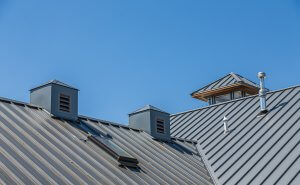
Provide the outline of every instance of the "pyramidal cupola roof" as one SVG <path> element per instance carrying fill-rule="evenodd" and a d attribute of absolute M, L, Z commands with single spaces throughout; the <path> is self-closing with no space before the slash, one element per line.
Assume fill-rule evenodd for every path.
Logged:
<path fill-rule="evenodd" d="M 205 101 L 207 101 L 207 97 L 214 95 L 220 94 L 236 90 L 242 90 L 252 95 L 253 94 L 257 94 L 259 89 L 259 85 L 238 74 L 231 72 L 223 77 L 195 91 L 190 95 L 194 98 L 196 98 Z"/>
<path fill-rule="evenodd" d="M 67 87 L 73 89 L 78 90 L 78 89 L 62 82 L 54 79 L 55 80 L 51 80 L 43 84 L 29 90 L 32 91 L 48 85 L 54 84 L 59 85 L 65 87 Z"/>
<path fill-rule="evenodd" d="M 130 115 L 142 112 L 149 110 L 153 110 L 164 113 L 168 113 L 158 108 L 151 105 L 147 105 L 129 114 Z"/>

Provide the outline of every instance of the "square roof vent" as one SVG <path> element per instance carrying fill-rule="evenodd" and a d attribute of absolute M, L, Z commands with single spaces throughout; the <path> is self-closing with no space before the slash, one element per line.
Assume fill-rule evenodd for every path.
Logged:
<path fill-rule="evenodd" d="M 68 85 L 57 80 L 53 80 L 30 90 L 30 103 L 33 104 L 38 105 L 42 107 L 48 111 L 49 113 L 55 117 L 57 117 L 70 120 L 77 120 L 78 116 L 78 89 L 75 88 Z"/>
<path fill-rule="evenodd" d="M 150 134 L 153 138 L 161 140 L 166 140 L 166 141 L 170 140 L 170 114 L 150 105 L 148 105 L 130 114 L 129 115 L 129 126 L 133 128 L 141 129 Z"/>

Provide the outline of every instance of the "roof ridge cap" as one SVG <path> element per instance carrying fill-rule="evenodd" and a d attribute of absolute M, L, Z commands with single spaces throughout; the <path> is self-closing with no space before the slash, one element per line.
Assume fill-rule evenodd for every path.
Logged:
<path fill-rule="evenodd" d="M 230 74 L 235 80 L 239 82 L 243 82 L 243 80 L 236 74 L 232 72 Z"/>
<path fill-rule="evenodd" d="M 228 103 L 242 100 L 256 96 L 260 96 L 257 94 L 253 95 L 252 95 L 236 99 L 227 101 L 225 102 L 215 104 L 202 107 L 189 110 L 173 114 L 170 114 L 170 117 L 186 113 L 195 111 L 204 109 L 216 106 L 222 105 Z M 270 91 L 267 92 L 267 94 L 274 93 L 281 91 L 288 90 L 286 89 L 298 88 L 300 87 L 300 83 L 299 85 L 296 85 L 281 89 Z"/>
<path fill-rule="evenodd" d="M 44 109 L 43 107 L 33 104 L 20 101 L 16 100 L 3 97 L 0 97 L 0 102 L 2 100 L 3 101 L 10 102 L 16 104 L 21 104 L 21 105 L 34 107 Z"/>
<path fill-rule="evenodd" d="M 131 127 L 127 124 L 126 126 L 126 124 L 118 123 L 114 122 L 101 119 L 90 117 L 88 116 L 78 115 L 78 118 L 81 119 L 86 119 L 90 121 L 96 121 L 100 123 L 101 124 L 108 124 L 110 126 L 117 126 L 130 129 L 135 130 L 137 130 L 141 132 L 144 132 L 144 130 L 136 128 Z"/>

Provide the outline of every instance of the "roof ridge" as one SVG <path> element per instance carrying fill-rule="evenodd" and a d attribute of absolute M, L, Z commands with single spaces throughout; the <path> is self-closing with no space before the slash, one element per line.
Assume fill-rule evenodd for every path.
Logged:
<path fill-rule="evenodd" d="M 78 115 L 78 118 L 81 119 L 86 119 L 92 121 L 96 121 L 100 123 L 108 124 L 109 125 L 123 127 L 134 130 L 144 131 L 144 130 L 131 127 L 129 125 L 121 124 L 123 123 L 118 123 L 114 122 L 101 119 L 90 117 L 88 116 Z"/>
<path fill-rule="evenodd" d="M 129 129 L 138 130 L 143 132 L 145 130 L 133 128 L 128 125 L 123 124 L 109 121 L 95 118 L 81 115 L 78 115 L 79 119 L 86 119 L 93 122 L 94 121 L 96 121 L 100 123 L 107 123 L 108 125 L 124 127 Z M 171 139 L 178 141 L 182 141 L 190 143 L 196 144 L 199 142 L 196 140 L 187 139 L 178 137 L 171 136 Z M 148 134 L 147 132 L 146 134 Z"/>
<path fill-rule="evenodd" d="M 43 109 L 43 107 L 33 104 L 20 101 L 12 99 L 1 97 L 0 96 L 0 101 L 10 103 L 8 102 L 20 105 L 28 106 L 32 107 L 39 108 Z"/>
<path fill-rule="evenodd" d="M 246 83 L 244 79 L 245 79 L 254 84 L 258 87 L 260 87 L 258 86 L 260 85 L 255 82 L 247 78 L 246 78 L 243 76 L 239 74 L 235 74 L 239 77 L 242 78 L 241 80 Z"/>
<path fill-rule="evenodd" d="M 101 119 L 90 117 L 88 116 L 78 115 L 78 118 L 91 120 L 92 121 L 97 121 L 101 123 L 105 123 L 118 126 L 123 127 L 128 127 L 128 128 L 142 131 L 144 130 L 133 128 L 125 124 L 119 123 L 114 122 Z M 14 104 L 27 106 L 32 107 L 39 108 L 45 110 L 43 107 L 29 103 L 24 102 L 20 101 L 7 98 L 1 97 L 0 98 L 0 102 L 14 103 Z"/>
<path fill-rule="evenodd" d="M 173 114 L 170 115 L 170 117 L 186 113 L 195 111 L 204 109 L 212 107 L 221 105 L 226 104 L 228 103 L 242 100 L 256 96 L 260 96 L 257 94 L 253 95 L 252 95 L 236 99 L 227 101 L 225 102 L 215 104 L 203 107 L 198 108 L 185 111 Z M 286 90 L 289 89 L 295 88 L 299 88 L 300 87 L 300 83 L 299 85 L 296 85 L 285 88 L 272 91 L 268 91 L 267 94 L 273 93 Z"/>
<path fill-rule="evenodd" d="M 240 78 L 238 78 L 240 77 L 236 74 L 232 72 L 230 74 L 235 80 L 239 82 L 244 81 Z"/>

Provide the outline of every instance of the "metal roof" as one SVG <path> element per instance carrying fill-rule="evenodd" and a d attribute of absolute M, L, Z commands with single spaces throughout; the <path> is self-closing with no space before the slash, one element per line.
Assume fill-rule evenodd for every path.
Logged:
<path fill-rule="evenodd" d="M 161 109 L 158 108 L 151 105 L 147 105 L 129 114 L 130 115 L 142 112 L 149 110 L 154 110 L 160 112 L 170 114 L 166 112 L 161 110 Z"/>
<path fill-rule="evenodd" d="M 32 91 L 48 85 L 53 84 L 59 85 L 65 87 L 67 87 L 73 89 L 78 90 L 78 89 L 62 82 L 57 80 L 51 80 L 47 82 L 34 88 L 30 89 L 30 91 Z"/>
<path fill-rule="evenodd" d="M 217 89 L 219 88 L 228 86 L 239 83 L 243 83 L 256 88 L 259 88 L 259 86 L 255 83 L 250 80 L 249 80 L 238 74 L 232 72 L 227 75 L 205 86 L 193 92 L 191 95 L 198 93 L 204 92 L 204 91 Z"/>
<path fill-rule="evenodd" d="M 178 139 L 173 138 L 171 142 L 165 142 L 153 140 L 150 135 L 143 131 L 105 121 L 84 117 L 80 117 L 80 121 L 92 125 L 99 131 L 109 134 L 113 142 L 139 161 L 138 168 L 120 167 L 118 162 L 110 155 L 87 138 L 88 134 L 78 127 L 79 122 L 72 122 L 60 119 L 53 119 L 44 109 L 30 105 L 5 99 L 0 99 L 0 184 L 114 184 L 214 184 L 198 152 L 193 141 Z"/>
<path fill-rule="evenodd" d="M 171 132 L 172 136 L 188 139 L 197 140 L 200 153 L 204 161 L 207 165 L 217 184 L 226 184 L 230 185 L 239 184 L 300 184 L 300 110 L 299 112 L 300 104 L 300 86 L 297 86 L 267 93 L 267 107 L 270 111 L 264 116 L 257 117 L 260 110 L 259 105 L 259 97 L 256 95 L 243 98 L 177 114 L 171 115 Z M 225 115 L 229 119 L 228 123 L 230 132 L 224 135 L 222 119 Z"/>

